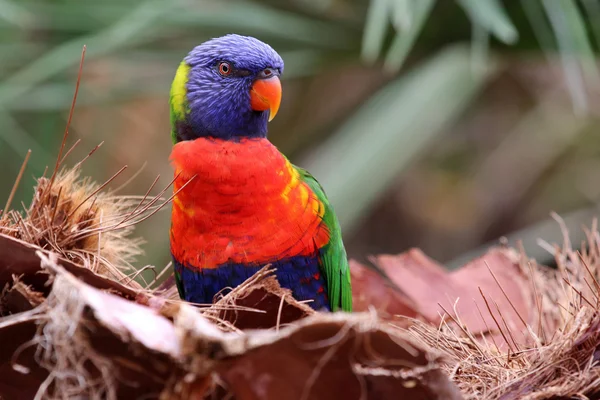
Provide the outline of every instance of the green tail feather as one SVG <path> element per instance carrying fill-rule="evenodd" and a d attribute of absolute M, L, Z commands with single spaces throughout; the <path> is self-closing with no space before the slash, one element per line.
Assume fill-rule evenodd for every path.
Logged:
<path fill-rule="evenodd" d="M 332 206 L 329 202 L 323 189 L 316 179 L 307 171 L 295 166 L 300 175 L 301 179 L 309 186 L 323 204 L 325 208 L 323 220 L 330 232 L 330 242 L 324 247 L 321 259 L 321 266 L 326 278 L 328 294 L 332 311 L 342 310 L 348 312 L 352 311 L 352 296 L 350 270 L 346 253 L 343 243 L 340 226 Z"/>

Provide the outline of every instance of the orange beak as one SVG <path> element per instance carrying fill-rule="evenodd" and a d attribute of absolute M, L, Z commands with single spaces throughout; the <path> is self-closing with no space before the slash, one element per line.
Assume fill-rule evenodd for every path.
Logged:
<path fill-rule="evenodd" d="M 251 88 L 250 95 L 250 100 L 251 108 L 256 111 L 263 111 L 270 110 L 269 119 L 270 122 L 276 115 L 280 105 L 282 93 L 281 82 L 277 76 L 273 76 L 267 79 L 259 79 L 254 82 Z"/>

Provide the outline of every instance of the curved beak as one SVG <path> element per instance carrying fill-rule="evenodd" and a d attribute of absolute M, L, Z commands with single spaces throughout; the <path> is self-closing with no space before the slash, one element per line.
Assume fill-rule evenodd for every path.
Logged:
<path fill-rule="evenodd" d="M 269 110 L 269 122 L 276 116 L 280 105 L 282 93 L 281 83 L 277 75 L 272 77 L 265 79 L 257 79 L 252 85 L 250 93 L 250 100 L 251 108 L 256 111 L 264 111 Z"/>

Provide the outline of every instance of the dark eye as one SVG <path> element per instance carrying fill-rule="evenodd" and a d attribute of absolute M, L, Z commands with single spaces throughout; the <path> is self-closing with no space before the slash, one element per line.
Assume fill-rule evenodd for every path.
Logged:
<path fill-rule="evenodd" d="M 232 70 L 232 68 L 230 64 L 226 62 L 220 62 L 218 66 L 218 70 L 221 75 L 226 76 L 230 74 Z"/>

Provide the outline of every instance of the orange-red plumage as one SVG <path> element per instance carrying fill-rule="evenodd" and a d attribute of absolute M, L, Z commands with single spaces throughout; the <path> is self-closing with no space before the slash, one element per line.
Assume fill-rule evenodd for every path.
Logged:
<path fill-rule="evenodd" d="M 199 138 L 192 141 L 181 141 L 174 146 L 171 156 L 177 178 L 174 184 L 176 191 L 195 176 L 196 177 L 175 196 L 173 203 L 171 235 L 171 251 L 177 260 L 187 266 L 203 269 L 211 269 L 227 262 L 240 263 L 266 263 L 288 257 L 314 254 L 329 241 L 329 231 L 322 221 L 324 206 L 285 157 L 267 140 L 263 138 L 228 141 L 209 138 Z"/>

